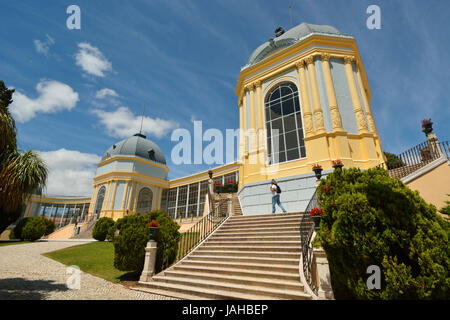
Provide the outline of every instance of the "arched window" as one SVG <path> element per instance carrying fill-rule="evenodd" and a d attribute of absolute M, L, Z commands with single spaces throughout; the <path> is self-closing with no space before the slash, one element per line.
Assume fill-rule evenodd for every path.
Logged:
<path fill-rule="evenodd" d="M 95 209 L 94 213 L 98 215 L 97 216 L 99 215 L 102 208 L 103 203 L 105 195 L 106 188 L 104 187 L 106 186 L 102 186 L 99 191 L 97 195 L 96 206 L 95 204 Z"/>
<path fill-rule="evenodd" d="M 270 91 L 266 98 L 265 107 L 267 136 L 268 156 L 270 164 L 280 163 L 306 157 L 303 131 L 302 118 L 298 94 L 298 90 L 295 84 L 291 83 L 283 83 Z"/>
<path fill-rule="evenodd" d="M 142 188 L 139 193 L 138 197 L 137 206 L 137 213 L 144 213 L 150 211 L 152 207 L 153 193 L 150 188 Z"/>

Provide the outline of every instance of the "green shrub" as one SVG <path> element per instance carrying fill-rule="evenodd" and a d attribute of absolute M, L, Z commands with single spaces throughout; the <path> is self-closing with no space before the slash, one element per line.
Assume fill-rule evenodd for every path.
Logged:
<path fill-rule="evenodd" d="M 45 235 L 47 229 L 47 225 L 44 217 L 33 217 L 29 219 L 23 227 L 21 235 L 24 240 L 36 241 Z"/>
<path fill-rule="evenodd" d="M 447 206 L 445 206 L 438 211 L 442 213 L 443 214 L 445 214 L 450 216 L 450 201 L 445 201 L 446 205 Z M 447 195 L 450 196 L 450 194 Z"/>
<path fill-rule="evenodd" d="M 93 238 L 99 241 L 103 241 L 107 238 L 110 228 L 114 226 L 115 223 L 113 219 L 108 217 L 102 217 L 96 222 L 94 227 L 92 233 Z"/>
<path fill-rule="evenodd" d="M 448 273 L 450 269 L 449 223 L 444 221 L 436 212 L 435 207 L 425 202 L 416 191 L 412 191 L 399 180 L 390 178 L 385 170 L 378 168 L 362 171 L 355 168 L 333 172 L 321 181 L 318 190 L 319 201 L 324 212 L 318 233 L 318 237 L 327 255 L 330 267 L 331 279 L 335 297 L 341 299 L 450 299 L 450 279 Z M 368 290 L 366 283 L 368 276 L 366 268 L 371 265 L 378 265 L 382 273 L 382 284 L 381 289 Z"/>
<path fill-rule="evenodd" d="M 45 217 L 41 217 L 39 218 L 43 218 L 46 225 L 46 230 L 44 235 L 46 236 L 54 232 L 56 228 L 56 225 L 53 220 L 51 220 Z"/>
<path fill-rule="evenodd" d="M 145 251 L 146 244 L 150 239 L 150 235 L 148 226 L 151 221 L 156 221 L 160 225 L 156 239 L 157 243 L 157 251 L 155 271 L 157 273 L 171 265 L 175 261 L 178 248 L 178 242 L 180 235 L 178 231 L 179 225 L 171 219 L 171 217 L 164 212 L 159 210 L 141 215 L 130 215 L 120 219 L 116 223 L 115 227 L 119 234 L 114 237 L 114 247 L 115 251 L 114 258 L 114 266 L 118 269 L 124 271 L 133 271 L 141 273 L 144 265 Z"/>
<path fill-rule="evenodd" d="M 26 217 L 22 219 L 21 219 L 11 231 L 9 238 L 14 240 L 17 239 L 24 240 L 22 233 L 23 228 L 27 222 L 27 221 L 31 219 L 30 217 Z"/>
<path fill-rule="evenodd" d="M 398 168 L 404 166 L 405 166 L 404 162 L 396 155 L 388 152 L 384 152 L 385 155 L 387 160 L 386 159 L 386 164 L 389 170 L 390 169 Z"/>

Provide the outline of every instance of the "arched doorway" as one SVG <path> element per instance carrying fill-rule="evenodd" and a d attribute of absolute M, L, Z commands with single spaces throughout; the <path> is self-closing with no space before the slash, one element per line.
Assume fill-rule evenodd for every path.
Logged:
<path fill-rule="evenodd" d="M 96 215 L 96 219 L 98 219 L 99 218 L 105 196 L 106 188 L 105 186 L 102 186 L 99 191 L 97 195 L 96 206 L 95 204 L 94 214 Z"/>

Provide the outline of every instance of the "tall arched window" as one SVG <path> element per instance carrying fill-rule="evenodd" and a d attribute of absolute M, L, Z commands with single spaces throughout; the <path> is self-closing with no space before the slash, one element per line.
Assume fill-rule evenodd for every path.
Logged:
<path fill-rule="evenodd" d="M 267 136 L 268 156 L 270 164 L 280 163 L 306 157 L 303 131 L 302 118 L 298 94 L 298 90 L 295 84 L 291 83 L 283 83 L 270 91 L 266 98 L 265 107 Z"/>
<path fill-rule="evenodd" d="M 152 207 L 153 193 L 151 189 L 145 187 L 141 189 L 138 196 L 137 207 L 137 213 L 144 213 L 150 211 Z"/>
<path fill-rule="evenodd" d="M 102 186 L 99 191 L 97 195 L 96 205 L 95 206 L 95 210 L 94 212 L 97 216 L 98 217 L 102 208 L 103 203 L 105 195 L 106 188 L 104 187 L 106 186 Z"/>

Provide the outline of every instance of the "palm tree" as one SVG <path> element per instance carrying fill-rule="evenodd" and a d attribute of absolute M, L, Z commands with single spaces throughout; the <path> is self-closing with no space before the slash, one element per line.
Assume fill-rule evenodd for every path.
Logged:
<path fill-rule="evenodd" d="M 8 107 L 12 102 L 12 95 L 14 91 L 7 88 L 0 79 L 0 233 L 19 218 L 25 202 L 36 189 L 42 189 L 45 185 L 47 179 L 48 171 L 45 165 L 38 155 L 34 151 L 29 151 L 21 153 L 17 149 L 15 122 L 10 113 Z"/>

